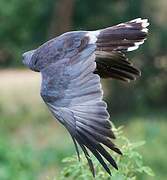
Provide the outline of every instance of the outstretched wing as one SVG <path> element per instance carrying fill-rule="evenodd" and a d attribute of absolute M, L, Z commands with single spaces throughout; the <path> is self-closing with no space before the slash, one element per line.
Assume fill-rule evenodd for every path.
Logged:
<path fill-rule="evenodd" d="M 115 137 L 111 129 L 111 125 L 109 121 L 109 116 L 106 104 L 102 99 L 103 92 L 102 91 L 100 81 L 100 77 L 96 74 L 92 73 L 96 70 L 95 56 L 95 52 L 96 46 L 92 44 L 87 44 L 86 48 L 85 48 L 75 56 L 71 58 L 65 58 L 52 64 L 46 68 L 42 72 L 42 80 L 41 95 L 51 111 L 56 118 L 66 127 L 73 139 L 79 157 L 79 153 L 77 145 L 78 143 L 85 154 L 91 170 L 94 176 L 95 175 L 93 164 L 90 158 L 89 154 L 87 150 L 89 149 L 99 161 L 108 173 L 111 174 L 107 164 L 105 160 L 107 160 L 111 165 L 117 169 L 117 166 L 114 160 L 109 153 L 103 146 L 104 145 L 116 152 L 121 154 L 120 150 L 112 143 L 111 139 L 114 139 Z"/>

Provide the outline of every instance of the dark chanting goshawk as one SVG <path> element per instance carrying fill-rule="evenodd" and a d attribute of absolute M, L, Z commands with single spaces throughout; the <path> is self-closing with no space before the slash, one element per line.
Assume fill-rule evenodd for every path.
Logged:
<path fill-rule="evenodd" d="M 118 169 L 117 164 L 107 150 L 108 148 L 121 155 L 121 152 L 112 141 L 115 137 L 109 119 L 109 115 L 107 111 L 107 106 L 103 99 L 103 93 L 100 82 L 100 78 L 112 78 L 128 82 L 136 79 L 136 77 L 140 75 L 140 71 L 131 64 L 125 54 L 128 51 L 132 51 L 138 48 L 145 41 L 148 31 L 147 27 L 149 24 L 147 19 L 138 18 L 134 20 L 114 26 L 99 30 L 93 31 L 75 31 L 65 33 L 47 42 L 36 49 L 23 54 L 23 63 L 32 70 L 37 72 L 41 72 L 42 76 L 41 90 L 40 92 L 41 96 L 55 118 L 63 124 L 70 134 L 75 145 L 78 156 L 79 157 L 78 144 L 83 151 L 88 162 L 90 169 L 95 177 L 95 172 L 93 164 L 89 154 L 90 151 L 98 160 L 107 172 L 111 174 L 108 163 L 112 165 L 114 168 Z"/>

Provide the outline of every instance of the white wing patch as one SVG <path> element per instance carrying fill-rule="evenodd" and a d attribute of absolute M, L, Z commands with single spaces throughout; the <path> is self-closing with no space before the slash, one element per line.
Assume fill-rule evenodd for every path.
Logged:
<path fill-rule="evenodd" d="M 89 44 L 95 44 L 97 40 L 98 35 L 100 34 L 100 30 L 96 30 L 98 31 L 90 31 L 85 35 L 88 36 L 90 39 Z"/>

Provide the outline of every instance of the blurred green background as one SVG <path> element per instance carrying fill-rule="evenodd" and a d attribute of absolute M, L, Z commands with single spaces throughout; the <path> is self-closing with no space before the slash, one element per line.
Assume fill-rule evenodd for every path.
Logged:
<path fill-rule="evenodd" d="M 124 132 L 132 141 L 145 140 L 146 144 L 139 150 L 144 158 L 144 162 L 152 168 L 156 177 L 144 177 L 144 180 L 150 179 L 157 180 L 166 180 L 167 176 L 167 103 L 167 25 L 166 21 L 167 9 L 167 0 L 154 1 L 146 0 L 44 0 L 26 0 L 22 1 L 18 0 L 0 0 L 0 106 L 0 180 L 41 180 L 56 177 L 64 165 L 61 161 L 64 157 L 69 156 L 75 153 L 72 142 L 68 134 L 63 127 L 54 120 L 39 95 L 40 83 L 40 74 L 32 72 L 24 68 L 21 61 L 21 55 L 23 52 L 37 47 L 47 40 L 66 31 L 73 30 L 93 30 L 109 26 L 140 17 L 144 18 L 148 18 L 151 24 L 148 39 L 142 47 L 138 50 L 129 54 L 129 58 L 142 70 L 142 76 L 135 82 L 128 84 L 118 82 L 114 80 L 102 81 L 105 93 L 105 98 L 108 103 L 111 119 L 116 126 L 125 125 Z"/>

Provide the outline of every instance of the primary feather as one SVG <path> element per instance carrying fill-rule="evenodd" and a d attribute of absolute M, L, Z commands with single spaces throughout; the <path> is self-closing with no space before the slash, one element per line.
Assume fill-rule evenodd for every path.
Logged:
<path fill-rule="evenodd" d="M 66 33 L 58 37 L 47 42 L 35 50 L 25 53 L 23 62 L 30 68 L 35 71 L 40 71 L 42 75 L 41 96 L 53 114 L 66 128 L 69 132 L 75 145 L 78 156 L 79 157 L 78 145 L 81 147 L 88 161 L 88 163 L 93 175 L 95 175 L 95 171 L 88 150 L 95 156 L 107 172 L 111 174 L 108 164 L 109 162 L 114 168 L 118 169 L 117 164 L 104 146 L 105 146 L 119 154 L 122 154 L 112 141 L 115 137 L 109 119 L 109 115 L 107 111 L 107 106 L 103 99 L 103 93 L 100 82 L 100 77 L 105 78 L 113 78 L 125 81 L 133 80 L 140 75 L 140 71 L 131 64 L 125 56 L 124 52 L 134 50 L 146 40 L 148 22 L 139 18 L 129 22 L 120 24 L 119 25 L 96 31 L 79 31 Z"/>

